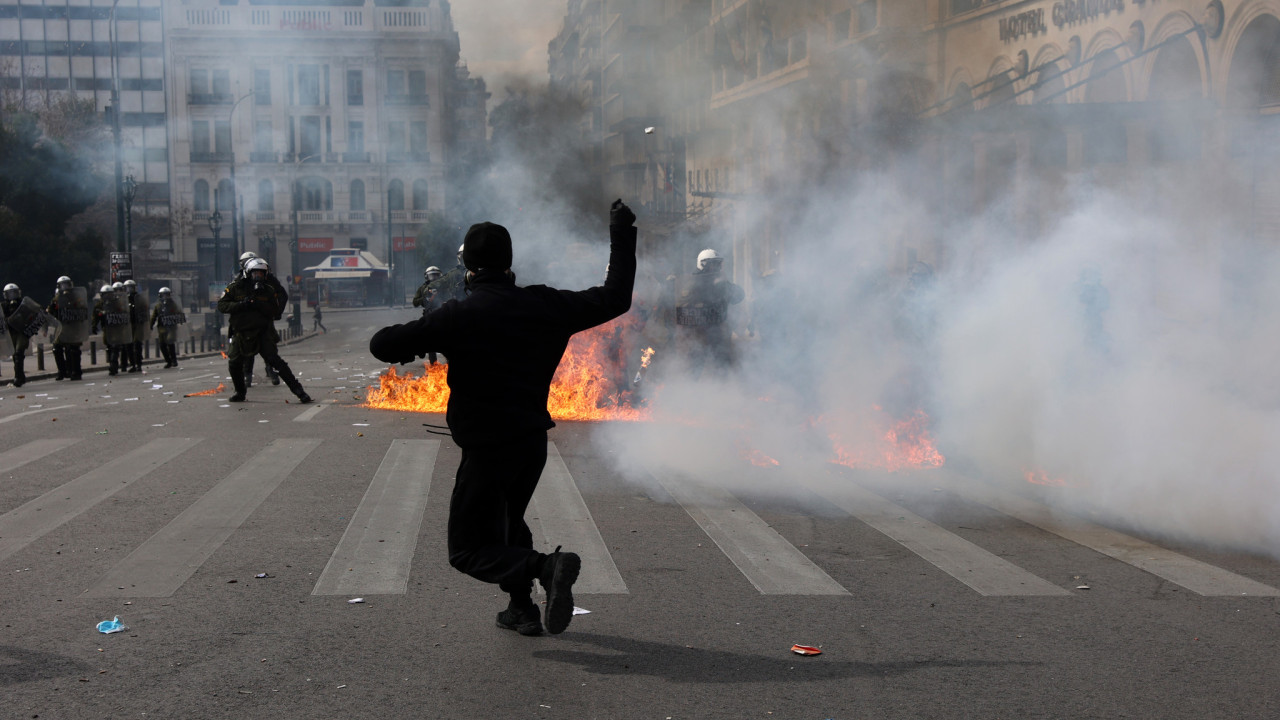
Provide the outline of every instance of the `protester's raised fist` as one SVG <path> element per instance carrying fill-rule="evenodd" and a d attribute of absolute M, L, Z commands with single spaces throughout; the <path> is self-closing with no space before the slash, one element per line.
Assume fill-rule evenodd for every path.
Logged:
<path fill-rule="evenodd" d="M 636 220 L 636 216 L 628 206 L 619 199 L 612 204 L 610 212 L 610 226 L 631 227 Z"/>

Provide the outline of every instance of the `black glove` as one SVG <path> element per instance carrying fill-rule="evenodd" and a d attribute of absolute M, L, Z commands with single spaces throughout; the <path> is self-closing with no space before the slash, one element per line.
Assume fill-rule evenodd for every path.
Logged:
<path fill-rule="evenodd" d="M 612 204 L 610 212 L 610 225 L 616 227 L 630 227 L 636 222 L 636 216 L 627 205 L 624 204 L 620 198 Z"/>

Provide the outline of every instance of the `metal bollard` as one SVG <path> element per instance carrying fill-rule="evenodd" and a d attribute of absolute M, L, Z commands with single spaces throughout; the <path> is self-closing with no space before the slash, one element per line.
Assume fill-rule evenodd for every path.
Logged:
<path fill-rule="evenodd" d="M 37 348 L 37 369 L 41 371 L 45 370 L 44 350 L 44 346 L 42 343 L 38 343 Z"/>
<path fill-rule="evenodd" d="M 200 351 L 201 353 L 205 352 L 206 340 L 206 335 L 202 334 L 200 338 Z"/>

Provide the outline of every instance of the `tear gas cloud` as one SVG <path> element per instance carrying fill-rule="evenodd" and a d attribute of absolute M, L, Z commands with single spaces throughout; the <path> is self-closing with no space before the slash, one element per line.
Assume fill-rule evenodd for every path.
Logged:
<path fill-rule="evenodd" d="M 856 446 L 875 432 L 875 417 L 902 418 L 923 410 L 952 479 L 1029 489 L 1028 474 L 1059 484 L 1043 497 L 1055 507 L 1153 535 L 1280 554 L 1280 511 L 1276 499 L 1280 386 L 1274 374 L 1280 301 L 1276 252 L 1250 239 L 1249 223 L 1232 209 L 1247 180 L 1212 162 L 1051 174 L 1024 167 L 1007 195 L 956 210 L 938 196 L 940 165 L 924 144 L 896 149 L 897 161 L 851 172 L 830 172 L 833 138 L 819 136 L 800 152 L 772 153 L 769 165 L 756 168 L 786 193 L 747 191 L 750 201 L 734 203 L 731 225 L 749 242 L 782 224 L 780 274 L 764 279 L 746 252 L 734 256 L 732 236 L 714 233 L 673 238 L 681 273 L 693 270 L 690 252 L 711 246 L 730 258 L 724 272 L 752 291 L 746 303 L 731 309 L 739 361 L 733 370 L 689 379 L 670 350 L 660 348 L 648 397 L 656 422 L 601 425 L 594 434 L 602 450 L 612 451 L 620 472 L 642 486 L 654 482 L 646 469 L 657 468 L 739 489 L 753 489 L 743 455 L 760 451 L 781 463 L 770 474 L 773 494 L 799 483 L 850 482 L 820 470 L 833 460 L 833 436 Z M 495 154 L 491 180 L 519 211 L 504 219 L 516 241 L 516 268 L 539 268 L 520 279 L 580 288 L 599 283 L 604 271 L 605 208 L 590 222 L 572 209 L 580 203 L 547 186 L 545 169 L 516 152 Z M 643 258 L 637 284 L 638 299 L 656 303 L 657 287 L 676 265 L 661 254 Z M 1034 232 L 1021 231 L 1012 197 L 1042 197 L 1046 216 Z M 782 137 L 790 107 L 765 111 L 749 119 L 757 137 Z M 929 487 L 932 470 L 893 474 L 892 482 Z M 907 248 L 932 265 L 933 274 L 911 279 Z M 1199 158 L 1201 126 L 1174 136 L 1195 138 L 1186 155 Z M 565 264 L 566 247 L 587 260 Z M 1171 114 L 1167 123 L 1199 122 Z M 1026 126 L 1009 125 L 1009 138 Z M 645 347 L 648 329 L 634 342 Z"/>

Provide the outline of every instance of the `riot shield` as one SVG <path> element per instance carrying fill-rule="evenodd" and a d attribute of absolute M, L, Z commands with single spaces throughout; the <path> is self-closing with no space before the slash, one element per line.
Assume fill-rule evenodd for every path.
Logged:
<path fill-rule="evenodd" d="M 158 302 L 157 324 L 163 327 L 175 327 L 182 324 L 185 324 L 187 320 L 186 316 L 176 302 L 170 298 L 166 300 L 162 300 Z"/>
<path fill-rule="evenodd" d="M 103 332 L 104 343 L 110 346 L 124 345 L 133 342 L 133 336 L 129 305 L 127 297 L 120 293 L 110 293 L 103 296 L 104 327 Z"/>
<path fill-rule="evenodd" d="M 48 317 L 41 306 L 29 297 L 24 297 L 19 307 L 5 319 L 10 332 L 30 337 L 34 335 L 48 323 Z"/>
<path fill-rule="evenodd" d="M 145 295 L 138 293 L 134 296 L 131 308 L 132 342 L 144 342 L 150 340 L 150 329 L 149 322 L 150 312 L 149 303 Z"/>
<path fill-rule="evenodd" d="M 13 345 L 6 326 L 0 326 L 0 358 L 7 359 L 13 355 L 14 351 Z"/>
<path fill-rule="evenodd" d="M 719 300 L 709 276 L 683 275 L 676 279 L 676 322 L 677 326 L 700 328 L 723 324 L 726 318 L 727 304 Z"/>
<path fill-rule="evenodd" d="M 79 344 L 87 341 L 91 328 L 91 313 L 86 288 L 76 287 L 67 292 L 60 292 L 56 297 L 58 312 L 57 320 L 60 324 L 60 328 L 54 338 L 54 343 L 65 344 Z"/>

